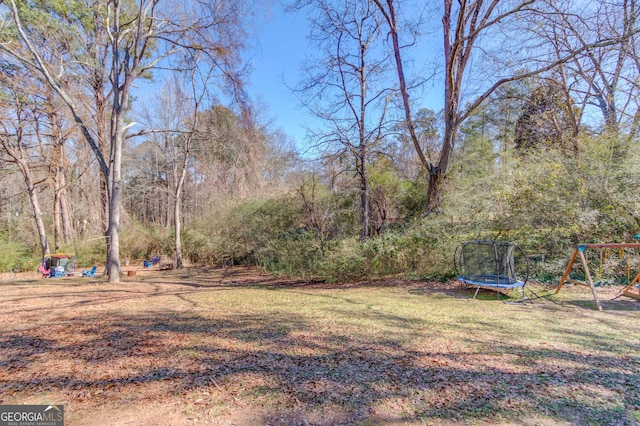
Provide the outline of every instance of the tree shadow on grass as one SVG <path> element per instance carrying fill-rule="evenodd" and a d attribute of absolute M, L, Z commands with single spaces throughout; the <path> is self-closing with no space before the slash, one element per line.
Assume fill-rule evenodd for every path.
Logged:
<path fill-rule="evenodd" d="M 124 403 L 123 395 L 138 394 L 145 400 L 165 401 L 178 396 L 184 401 L 208 395 L 239 411 L 251 411 L 256 423 L 319 424 L 349 424 L 393 418 L 402 421 L 517 419 L 521 414 L 547 416 L 577 424 L 638 424 L 633 413 L 640 409 L 640 360 L 637 346 L 624 361 L 613 353 L 595 356 L 559 349 L 529 346 L 515 342 L 493 343 L 470 337 L 469 345 L 479 350 L 468 352 L 450 352 L 437 347 L 418 350 L 405 347 L 389 334 L 369 341 L 325 329 L 319 330 L 309 318 L 291 313 L 270 315 L 238 314 L 215 315 L 193 312 L 144 312 L 136 315 L 105 313 L 87 318 L 80 316 L 65 323 L 18 331 L 0 337 L 0 365 L 6 370 L 0 377 L 0 394 L 10 395 L 12 400 L 40 392 L 52 392 L 70 397 L 70 406 L 82 401 L 93 404 Z M 373 311 L 357 314 L 394 327 L 412 326 L 403 319 Z M 573 337 L 585 344 L 602 336 L 576 331 Z M 567 368 L 558 368 L 561 362 L 571 363 Z"/>
<path fill-rule="evenodd" d="M 634 312 L 640 312 L 640 302 L 633 300 L 626 300 L 622 299 L 610 300 L 600 300 L 603 311 Z M 565 300 L 564 303 L 568 305 L 590 310 L 598 310 L 597 306 L 594 300 L 575 299 L 571 300 Z"/>
<path fill-rule="evenodd" d="M 255 277 L 239 277 L 252 271 L 241 271 L 229 283 L 217 276 L 186 281 L 170 276 L 119 287 L 72 288 L 75 293 L 62 305 L 55 304 L 55 293 L 36 293 L 3 299 L 3 307 L 11 308 L 12 317 L 30 321 L 0 335 L 0 400 L 19 402 L 32 395 L 48 393 L 69 402 L 69 407 L 131 404 L 132 394 L 138 403 L 178 401 L 192 411 L 203 412 L 222 405 L 227 412 L 245 412 L 252 424 L 352 424 L 362 422 L 507 421 L 526 416 L 546 416 L 576 424 L 636 424 L 640 405 L 640 364 L 637 340 L 627 340 L 555 324 L 551 338 L 571 344 L 562 348 L 518 341 L 517 315 L 526 314 L 517 309 L 511 323 L 485 321 L 472 312 L 435 323 L 367 305 L 345 293 L 316 292 L 312 285 L 281 286 Z M 327 298 L 324 317 L 348 322 L 351 318 L 376 325 L 378 333 L 352 333 L 353 328 L 337 328 L 296 311 L 266 310 L 267 314 L 208 310 L 195 295 L 213 297 L 236 286 L 286 291 L 291 296 Z M 120 304 L 131 300 L 144 304 L 167 297 L 180 301 L 179 310 L 160 305 L 133 313 Z M 465 351 L 444 348 L 437 337 L 464 326 Z M 38 315 L 37 301 L 54 314 L 65 312 L 65 321 L 50 321 Z M 429 297 L 428 285 L 411 285 L 406 290 L 421 292 L 419 297 Z M 613 328 L 612 313 L 597 314 L 604 327 Z M 552 314 L 558 305 L 536 304 L 535 308 Z M 576 314 L 589 318 L 593 313 L 573 307 Z M 418 350 L 412 341 L 425 342 Z M 86 311 L 87 306 L 108 309 Z M 479 307 L 493 302 L 478 301 Z"/>

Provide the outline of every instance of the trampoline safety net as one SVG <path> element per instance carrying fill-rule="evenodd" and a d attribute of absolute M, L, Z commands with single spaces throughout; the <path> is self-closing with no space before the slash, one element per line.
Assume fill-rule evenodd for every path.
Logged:
<path fill-rule="evenodd" d="M 455 265 L 459 280 L 463 283 L 476 286 L 500 288 L 511 288 L 524 287 L 528 277 L 528 261 L 522 249 L 517 245 L 511 242 L 491 240 L 475 240 L 462 243 L 456 250 L 455 256 Z"/>

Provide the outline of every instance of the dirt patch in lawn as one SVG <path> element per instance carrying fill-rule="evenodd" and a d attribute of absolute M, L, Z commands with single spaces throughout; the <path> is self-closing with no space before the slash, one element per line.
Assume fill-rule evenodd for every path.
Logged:
<path fill-rule="evenodd" d="M 392 280 L 339 284 L 273 278 L 252 268 L 236 267 L 227 269 L 205 268 L 163 271 L 139 269 L 135 276 L 124 276 L 120 284 L 109 284 L 100 278 L 41 279 L 37 276 L 0 282 L 0 404 L 65 404 L 66 425 L 148 425 L 217 424 L 221 425 L 420 424 L 498 423 L 503 424 L 637 424 L 640 418 L 640 344 L 636 332 L 639 303 L 622 299 L 604 302 L 605 312 L 595 311 L 588 292 L 566 288 L 563 298 L 541 298 L 525 303 L 501 300 L 489 293 L 480 295 L 487 300 L 472 299 L 473 294 L 451 283 Z M 603 290 L 603 301 L 613 294 L 614 290 Z M 551 293 L 540 286 L 536 293 Z"/>

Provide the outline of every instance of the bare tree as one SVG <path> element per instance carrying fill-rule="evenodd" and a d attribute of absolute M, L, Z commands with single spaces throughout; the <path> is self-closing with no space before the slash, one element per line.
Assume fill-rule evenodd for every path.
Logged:
<path fill-rule="evenodd" d="M 634 122 L 638 105 L 635 100 L 638 94 L 637 84 L 639 72 L 637 55 L 633 52 L 638 10 L 635 0 L 624 0 L 620 2 L 597 2 L 581 5 L 566 1 L 545 2 L 544 25 L 535 26 L 537 34 L 553 46 L 556 58 L 561 58 L 577 51 L 584 51 L 584 54 L 573 56 L 559 67 L 556 75 L 564 84 L 568 93 L 580 106 L 579 110 L 583 112 L 589 107 L 595 107 L 601 113 L 605 129 L 612 135 L 617 135 L 624 121 Z M 598 44 L 603 40 L 619 40 L 616 44 Z"/>
<path fill-rule="evenodd" d="M 0 49 L 19 61 L 50 86 L 68 107 L 97 160 L 102 174 L 105 178 L 109 210 L 109 221 L 107 231 L 107 271 L 110 282 L 118 282 L 120 271 L 120 226 L 122 187 L 122 161 L 124 141 L 134 123 L 127 121 L 131 103 L 131 92 L 135 81 L 144 77 L 168 58 L 181 52 L 192 50 L 203 52 L 234 90 L 234 94 L 241 95 L 241 90 L 234 69 L 241 31 L 237 31 L 241 23 L 239 4 L 224 0 L 202 3 L 163 3 L 159 0 L 140 0 L 138 4 L 130 1 L 111 0 L 104 3 L 90 1 L 86 4 L 73 4 L 87 13 L 79 13 L 72 17 L 66 11 L 58 12 L 66 27 L 72 26 L 76 30 L 67 34 L 78 34 L 79 40 L 70 36 L 72 44 L 56 43 L 57 51 L 52 53 L 47 50 L 46 35 L 38 32 L 36 27 L 23 27 L 24 14 L 23 5 L 17 0 L 9 0 L 8 5 L 18 38 L 9 37 L 0 41 Z M 102 129 L 100 124 L 94 129 L 91 120 L 84 115 L 81 107 L 84 97 L 75 85 L 83 83 L 96 95 L 96 101 L 105 103 L 96 107 L 96 112 L 103 108 L 106 114 L 96 119 L 105 121 L 107 146 L 103 146 L 97 136 Z M 103 53 L 99 56 L 87 54 L 82 47 L 99 49 Z M 91 25 L 84 25 L 84 16 L 94 16 L 95 22 Z M 46 60 L 46 52 L 55 57 L 56 62 Z M 87 39 L 93 39 L 96 43 L 84 43 Z M 97 62 L 90 62 L 92 58 L 102 58 Z"/>
<path fill-rule="evenodd" d="M 392 92 L 386 81 L 388 59 L 382 48 L 382 36 L 378 12 L 371 1 L 349 0 L 318 0 L 313 3 L 318 15 L 312 21 L 312 36 L 318 44 L 323 56 L 309 68 L 306 81 L 299 90 L 311 100 L 307 105 L 311 112 L 328 124 L 329 129 L 318 132 L 315 137 L 319 144 L 332 149 L 338 148 L 338 152 L 331 152 L 332 157 L 347 152 L 352 156 L 356 174 L 359 178 L 361 239 L 366 238 L 370 232 L 370 198 L 367 174 L 367 165 L 371 151 L 384 137 L 388 123 L 387 108 Z M 322 103 L 313 101 L 321 98 Z"/>
<path fill-rule="evenodd" d="M 76 131 L 76 127 L 70 126 L 63 114 L 59 113 L 59 107 L 52 91 L 48 86 L 42 88 L 46 96 L 43 106 L 42 120 L 35 120 L 36 136 L 39 142 L 43 164 L 48 166 L 50 183 L 53 196 L 53 218 L 55 251 L 59 251 L 64 243 L 68 243 L 72 240 L 74 231 L 70 208 L 67 195 L 67 175 L 71 168 L 65 150 L 65 146 L 68 139 Z"/>
<path fill-rule="evenodd" d="M 192 153 L 194 142 L 194 136 L 198 128 L 199 120 L 204 102 L 208 100 L 208 94 L 209 86 L 214 75 L 214 69 L 206 66 L 202 67 L 197 56 L 189 59 L 194 62 L 188 69 L 188 77 L 183 85 L 174 77 L 172 94 L 174 103 L 173 111 L 178 118 L 179 135 L 168 138 L 164 148 L 170 154 L 173 186 L 173 208 L 175 255 L 176 268 L 180 269 L 184 266 L 181 237 L 182 223 L 183 191 L 189 164 L 192 159 Z"/>
<path fill-rule="evenodd" d="M 51 206 L 53 213 L 53 236 L 54 250 L 59 251 L 63 244 L 71 241 L 73 233 L 72 212 L 67 197 L 67 179 L 71 166 L 65 152 L 65 142 L 76 131 L 63 114 L 59 113 L 52 90 L 29 76 L 18 63 L 5 62 L 0 74 L 0 85 L 7 96 L 2 103 L 4 118 L 4 150 L 11 162 L 19 166 L 27 187 L 36 186 L 47 189 L 45 202 L 52 200 Z M 50 210 L 46 208 L 42 209 L 38 207 L 38 221 L 42 214 L 47 214 Z M 40 233 L 40 223 L 36 227 Z"/>
<path fill-rule="evenodd" d="M 542 3 L 536 0 L 482 0 L 470 2 L 466 1 L 443 0 L 444 89 L 445 89 L 443 114 L 444 124 L 443 138 L 438 158 L 428 158 L 423 152 L 416 134 L 412 108 L 403 67 L 403 47 L 400 42 L 400 29 L 397 16 L 398 0 L 373 0 L 383 14 L 387 23 L 392 44 L 407 127 L 420 160 L 430 175 L 426 207 L 427 212 L 438 212 L 440 192 L 453 155 L 457 133 L 462 123 L 498 89 L 505 84 L 543 74 L 573 59 L 587 55 L 594 49 L 623 44 L 637 33 L 638 29 L 628 25 L 619 33 L 605 35 L 603 39 L 590 40 L 558 56 L 554 56 L 552 47 L 537 36 L 528 40 L 522 37 L 528 30 L 529 21 L 517 18 L 534 15 L 543 20 L 547 16 L 533 7 Z M 493 70 L 493 76 L 485 79 L 484 84 L 467 94 L 468 101 L 464 102 L 463 87 L 472 86 L 469 71 L 473 56 L 489 51 L 482 43 L 483 39 L 489 38 L 494 46 L 518 46 L 520 56 L 513 52 L 507 55 L 504 50 L 493 58 L 500 67 L 500 71 Z M 635 15 L 628 10 L 628 21 Z M 512 66 L 506 65 L 507 56 Z"/>
<path fill-rule="evenodd" d="M 14 90 L 9 92 L 11 96 L 8 102 L 4 101 L 0 107 L 0 146 L 4 155 L 5 161 L 15 164 L 22 176 L 30 200 L 32 213 L 38 234 L 41 252 L 43 257 L 50 255 L 50 248 L 42 216 L 42 211 L 38 194 L 38 186 L 46 181 L 41 172 L 39 177 L 33 170 L 32 156 L 37 144 L 33 123 L 39 119 L 32 116 L 33 112 L 25 108 L 23 92 Z M 5 90 L 10 89 L 5 86 Z"/>
<path fill-rule="evenodd" d="M 505 2 L 497 0 L 481 0 L 472 2 L 445 0 L 442 19 L 443 29 L 445 73 L 444 84 L 445 89 L 443 114 L 444 128 L 442 145 L 437 159 L 428 159 L 420 145 L 411 111 L 411 105 L 404 72 L 397 14 L 394 0 L 374 0 L 379 9 L 383 14 L 389 27 L 405 114 L 405 118 L 412 140 L 422 164 L 429 172 L 429 183 L 426 207 L 427 212 L 435 212 L 439 210 L 441 188 L 453 155 L 457 131 L 462 123 L 498 86 L 493 86 L 474 101 L 462 106 L 462 89 L 468 67 L 478 41 L 485 33 L 501 24 L 509 17 L 527 9 L 536 0 L 527 0 L 512 2 Z"/>

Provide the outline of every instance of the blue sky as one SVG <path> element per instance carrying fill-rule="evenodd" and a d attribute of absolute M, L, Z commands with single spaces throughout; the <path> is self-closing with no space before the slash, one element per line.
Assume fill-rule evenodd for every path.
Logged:
<path fill-rule="evenodd" d="M 248 89 L 252 98 L 260 104 L 264 105 L 266 109 L 264 113 L 266 117 L 274 120 L 274 125 L 281 128 L 294 139 L 298 148 L 303 144 L 305 133 L 305 124 L 312 123 L 313 117 L 302 108 L 290 88 L 297 84 L 300 67 L 304 61 L 308 47 L 307 35 L 308 31 L 304 12 L 285 13 L 280 5 L 274 4 L 273 15 L 258 23 L 255 46 L 249 53 L 248 58 L 251 62 L 253 69 Z"/>
<path fill-rule="evenodd" d="M 285 12 L 282 3 L 290 0 L 274 0 L 266 10 L 256 10 L 255 26 L 248 36 L 249 47 L 244 58 L 249 62 L 252 71 L 246 88 L 252 100 L 258 105 L 261 121 L 269 123 L 272 128 L 280 129 L 291 138 L 300 152 L 304 152 L 306 148 L 305 137 L 307 128 L 318 128 L 325 125 L 300 105 L 300 101 L 292 92 L 292 88 L 299 84 L 300 70 L 308 56 L 312 56 L 312 45 L 307 38 L 309 33 L 309 27 L 306 10 L 294 12 Z M 413 49 L 405 50 L 404 64 L 407 75 L 413 75 L 413 68 L 422 69 L 427 61 L 432 61 L 434 57 L 428 53 L 442 45 L 432 36 L 424 36 Z M 441 108 L 442 96 L 438 80 L 426 83 L 424 91 L 412 90 L 412 96 L 415 104 L 414 111 L 423 106 L 437 110 Z M 158 71 L 153 82 L 140 81 L 135 94 L 143 104 L 153 105 L 158 99 L 158 83 L 163 81 L 162 72 Z M 433 21 L 439 32 L 439 19 Z M 429 70 L 421 75 L 432 74 Z M 415 60 L 422 57 L 422 61 Z"/>
<path fill-rule="evenodd" d="M 299 149 L 303 148 L 305 133 L 305 125 L 309 125 L 315 119 L 302 108 L 289 87 L 295 86 L 298 82 L 298 74 L 308 51 L 306 12 L 289 13 L 284 11 L 283 6 L 277 1 L 271 4 L 268 14 L 263 14 L 257 19 L 256 26 L 248 39 L 249 48 L 245 55 L 245 60 L 249 61 L 252 70 L 247 87 L 251 99 L 264 109 L 260 111 L 261 119 L 272 121 L 274 126 L 281 129 L 293 139 Z M 155 69 L 153 81 L 139 80 L 133 91 L 134 95 L 141 103 L 153 108 L 159 97 L 159 91 L 169 74 Z"/>
<path fill-rule="evenodd" d="M 251 62 L 253 70 L 248 89 L 251 97 L 265 108 L 264 115 L 293 138 L 299 149 L 304 150 L 305 134 L 305 125 L 310 127 L 321 125 L 315 118 L 302 107 L 290 88 L 296 86 L 299 80 L 299 71 L 311 48 L 307 38 L 309 30 L 305 11 L 285 12 L 280 2 L 273 2 L 270 16 L 258 21 L 255 30 L 256 42 L 246 58 Z M 437 51 L 442 43 L 439 39 L 439 15 L 436 24 L 437 34 L 423 36 L 416 48 L 405 52 L 404 65 L 408 76 L 414 67 L 427 69 L 426 62 L 434 59 L 426 57 L 428 52 Z M 419 99 L 422 104 L 416 107 L 425 106 L 436 110 L 441 108 L 442 96 L 438 80 L 426 84 L 424 94 L 413 90 L 414 101 Z M 408 9 L 418 13 L 421 2 L 417 2 L 417 9 Z M 417 60 L 421 57 L 423 61 Z"/>

